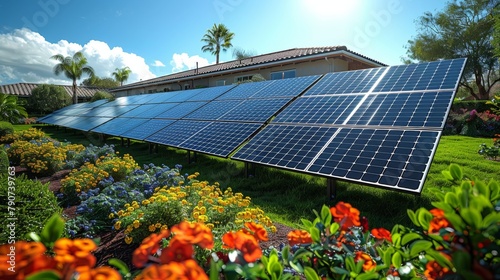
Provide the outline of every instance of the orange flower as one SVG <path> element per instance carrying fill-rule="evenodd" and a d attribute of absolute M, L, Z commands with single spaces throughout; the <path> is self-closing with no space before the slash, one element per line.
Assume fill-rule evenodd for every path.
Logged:
<path fill-rule="evenodd" d="M 86 268 L 94 266 L 96 262 L 96 258 L 91 254 L 91 251 L 95 250 L 97 247 L 94 242 L 90 239 L 77 239 L 73 240 L 66 238 L 61 238 L 56 241 L 53 249 L 56 255 L 54 258 L 56 262 L 63 264 L 69 264 L 75 268 L 79 272 Z"/>
<path fill-rule="evenodd" d="M 440 209 L 435 208 L 435 209 L 430 210 L 430 212 L 434 217 L 431 221 L 430 223 L 428 232 L 432 234 L 439 234 L 440 229 L 448 227 L 450 227 L 450 223 L 449 222 L 444 216 L 444 211 Z"/>
<path fill-rule="evenodd" d="M 371 230 L 371 234 L 377 239 L 384 239 L 391 243 L 392 243 L 392 239 L 391 234 L 387 229 L 381 228 L 375 228 Z"/>
<path fill-rule="evenodd" d="M 110 267 L 103 266 L 95 269 L 91 269 L 81 272 L 78 279 L 81 280 L 120 280 L 122 279 L 121 274 L 117 272 L 117 271 Z"/>
<path fill-rule="evenodd" d="M 201 267 L 193 260 L 187 260 L 183 262 L 171 262 L 167 264 L 159 265 L 151 265 L 144 269 L 143 272 L 134 279 L 138 280 L 145 280 L 174 279 L 201 280 L 208 280 L 208 277 Z"/>
<path fill-rule="evenodd" d="M 434 260 L 430 260 L 426 265 L 426 270 L 424 271 L 424 275 L 426 276 L 428 280 L 441 279 L 444 275 L 449 273 L 451 271 L 447 268 L 443 268 Z"/>
<path fill-rule="evenodd" d="M 331 213 L 334 218 L 335 222 L 340 224 L 342 230 L 346 230 L 353 226 L 360 226 L 360 220 L 359 216 L 360 212 L 355 208 L 354 208 L 348 203 L 340 202 L 334 207 L 330 208 Z"/>
<path fill-rule="evenodd" d="M 175 235 L 178 240 L 182 242 L 200 246 L 205 249 L 212 249 L 214 245 L 213 236 L 211 230 L 205 225 L 201 223 L 190 223 L 186 221 L 182 221 L 181 223 L 172 227 L 172 231 Z"/>
<path fill-rule="evenodd" d="M 55 261 L 49 257 L 44 255 L 46 249 L 42 243 L 36 242 L 19 241 L 14 244 L 7 244 L 0 246 L 0 279 L 25 279 L 27 275 L 40 270 L 55 268 Z M 9 262 L 13 261 L 13 263 Z"/>
<path fill-rule="evenodd" d="M 295 229 L 297 230 L 290 231 L 287 236 L 290 246 L 293 246 L 297 244 L 309 244 L 313 242 L 313 241 L 310 235 L 307 231 L 303 230 Z"/>
<path fill-rule="evenodd" d="M 157 234 L 152 234 L 143 240 L 140 246 L 134 251 L 132 259 L 132 263 L 135 267 L 140 268 L 144 267 L 144 266 L 148 261 L 151 254 L 155 254 L 160 248 L 160 241 L 164 238 L 169 237 L 170 233 L 166 228 Z"/>
<path fill-rule="evenodd" d="M 222 236 L 222 240 L 225 245 L 222 247 L 226 248 L 239 250 L 242 254 L 244 259 L 249 263 L 254 262 L 259 259 L 262 255 L 262 251 L 257 240 L 256 240 L 254 236 L 247 234 L 242 231 L 235 232 L 228 232 Z"/>
<path fill-rule="evenodd" d="M 367 254 L 361 251 L 357 251 L 355 255 L 354 259 L 356 263 L 360 261 L 364 261 L 363 265 L 363 269 L 364 271 L 368 271 L 372 270 L 376 268 L 376 262 Z"/>
<path fill-rule="evenodd" d="M 181 262 L 193 258 L 194 250 L 193 245 L 180 241 L 174 237 L 170 242 L 168 247 L 162 250 L 161 257 L 160 255 L 160 260 L 162 264 L 166 264 L 174 261 L 177 262 Z"/>
<path fill-rule="evenodd" d="M 262 225 L 254 223 L 255 222 L 247 222 L 246 221 L 245 226 L 250 232 L 258 241 L 268 241 L 268 234 L 266 230 Z M 245 229 L 244 229 L 245 231 L 247 230 Z"/>

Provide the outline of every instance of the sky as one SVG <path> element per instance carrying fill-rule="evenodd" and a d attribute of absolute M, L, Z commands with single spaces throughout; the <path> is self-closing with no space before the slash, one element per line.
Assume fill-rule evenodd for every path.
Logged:
<path fill-rule="evenodd" d="M 57 62 L 49 58 L 56 54 L 71 56 L 78 51 L 82 51 L 98 77 L 111 77 L 116 68 L 130 67 L 132 72 L 126 84 L 194 68 L 198 62 L 199 67 L 215 63 L 215 57 L 208 52 L 202 52 L 201 37 L 215 24 L 224 23 L 234 35 L 233 46 L 257 55 L 299 47 L 345 46 L 350 50 L 389 65 L 402 64 L 401 58 L 405 56 L 408 41 L 415 37 L 418 31 L 418 19 L 426 12 L 442 11 L 447 1 L 439 0 L 188 0 L 140 0 L 1 0 L 0 5 L 0 85 L 23 82 L 33 83 L 72 84 L 64 75 L 56 76 L 52 70 Z M 220 56 L 221 62 L 233 60 L 233 48 Z"/>

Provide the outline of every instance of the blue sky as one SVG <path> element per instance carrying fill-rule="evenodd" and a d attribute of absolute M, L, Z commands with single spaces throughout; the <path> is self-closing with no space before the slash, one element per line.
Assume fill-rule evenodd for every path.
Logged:
<path fill-rule="evenodd" d="M 224 23 L 235 35 L 232 45 L 257 54 L 261 54 L 298 47 L 346 45 L 350 50 L 391 65 L 401 64 L 401 59 L 406 53 L 405 45 L 417 32 L 416 20 L 427 11 L 434 12 L 442 10 L 447 2 L 427 0 L 223 0 L 197 0 L 175 1 L 153 0 L 136 1 L 126 0 L 3 0 L 0 4 L 0 84 L 23 82 L 70 83 L 62 76 L 58 77 L 51 73 L 54 62 L 48 58 L 55 53 L 71 55 L 76 51 L 83 51 L 97 75 L 108 78 L 116 68 L 128 66 L 134 71 L 128 82 L 133 82 L 188 69 L 198 62 L 200 66 L 215 63 L 215 58 L 209 53 L 203 53 L 201 38 L 214 23 Z M 232 49 L 221 55 L 221 61 L 232 61 Z"/>

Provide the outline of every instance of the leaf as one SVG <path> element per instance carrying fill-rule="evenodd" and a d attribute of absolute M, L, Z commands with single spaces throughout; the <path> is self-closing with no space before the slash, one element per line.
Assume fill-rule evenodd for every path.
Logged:
<path fill-rule="evenodd" d="M 500 185 L 495 180 L 491 180 L 488 185 L 488 186 L 490 190 L 490 201 L 496 201 L 500 199 Z"/>
<path fill-rule="evenodd" d="M 454 181 L 457 181 L 462 180 L 463 176 L 463 172 L 460 166 L 456 164 L 450 164 L 449 169 L 450 174 L 453 178 Z"/>
<path fill-rule="evenodd" d="M 301 221 L 305 228 L 309 228 L 314 227 L 313 223 L 310 221 L 306 219 L 301 218 Z"/>
<path fill-rule="evenodd" d="M 277 254 L 277 252 L 273 250 L 270 255 L 268 263 L 266 267 L 267 271 L 272 277 L 272 279 L 280 279 L 283 269 L 279 261 Z"/>
<path fill-rule="evenodd" d="M 454 265 L 458 272 L 462 272 L 471 270 L 470 261 L 470 255 L 467 253 L 462 251 L 458 251 L 453 253 L 452 257 L 452 261 Z"/>
<path fill-rule="evenodd" d="M 485 217 L 484 218 L 481 224 L 481 227 L 482 229 L 490 227 L 492 225 L 494 225 L 500 223 L 500 213 L 496 212 L 492 212 Z"/>
<path fill-rule="evenodd" d="M 332 215 L 329 208 L 325 205 L 324 204 L 321 210 L 321 219 L 325 227 L 329 227 L 331 223 L 332 219 Z"/>
<path fill-rule="evenodd" d="M 453 181 L 453 177 L 450 172 L 451 171 L 445 170 L 444 170 L 441 172 L 443 176 L 446 180 Z"/>
<path fill-rule="evenodd" d="M 216 262 L 212 259 L 210 263 L 210 272 L 209 274 L 210 280 L 218 280 L 219 278 L 219 272 L 217 266 L 217 262 Z"/>
<path fill-rule="evenodd" d="M 417 219 L 417 217 L 414 211 L 410 210 L 412 209 L 407 209 L 407 213 L 410 219 L 415 225 L 420 227 L 421 226 Z"/>
<path fill-rule="evenodd" d="M 373 271 L 371 271 L 359 275 L 354 279 L 359 280 L 366 280 L 375 279 L 379 279 L 379 274 Z"/>
<path fill-rule="evenodd" d="M 395 268 L 400 268 L 402 264 L 402 257 L 400 253 L 401 252 L 395 252 L 392 256 L 391 261 Z"/>
<path fill-rule="evenodd" d="M 55 242 L 56 240 L 60 238 L 64 230 L 64 221 L 60 216 L 59 214 L 55 213 L 48 220 L 45 224 L 45 225 L 40 235 L 40 236 L 42 243 L 47 244 L 51 244 Z"/>
<path fill-rule="evenodd" d="M 110 265 L 118 269 L 118 270 L 122 275 L 126 275 L 130 273 L 128 266 L 122 261 L 121 260 L 116 258 L 113 258 L 108 261 L 109 265 Z"/>
<path fill-rule="evenodd" d="M 451 192 L 447 192 L 445 195 L 444 201 L 448 204 L 452 206 L 453 208 L 457 208 L 459 205 L 459 201 L 458 197 L 455 193 Z"/>
<path fill-rule="evenodd" d="M 429 257 L 437 261 L 440 266 L 443 267 L 452 268 L 453 266 L 453 264 L 444 256 L 439 252 L 437 251 L 432 250 L 428 250 L 426 253 L 426 258 L 430 259 L 429 258 Z"/>
<path fill-rule="evenodd" d="M 320 231 L 319 229 L 315 227 L 311 227 L 310 229 L 309 227 L 309 232 L 313 241 L 316 242 L 320 242 Z"/>
<path fill-rule="evenodd" d="M 479 227 L 482 222 L 482 217 L 478 210 L 471 208 L 465 208 L 460 211 L 460 214 L 463 218 L 467 224 L 473 227 L 473 229 L 478 229 L 481 227 Z"/>
<path fill-rule="evenodd" d="M 340 226 L 338 223 L 332 223 L 330 226 L 330 234 L 333 235 L 339 230 Z"/>
<path fill-rule="evenodd" d="M 349 256 L 345 258 L 346 269 L 351 272 L 355 271 L 356 267 L 354 260 L 352 256 Z"/>
<path fill-rule="evenodd" d="M 29 238 L 35 242 L 41 242 L 40 236 L 34 232 L 30 232 L 28 235 Z"/>
<path fill-rule="evenodd" d="M 311 280 L 320 280 L 320 277 L 319 277 L 314 269 L 310 267 L 305 267 L 304 269 L 304 273 L 306 277 L 306 279 Z"/>
<path fill-rule="evenodd" d="M 283 261 L 286 266 L 289 264 L 290 251 L 290 247 L 287 245 L 288 246 L 284 246 L 281 253 L 282 255 Z"/>
<path fill-rule="evenodd" d="M 402 238 L 402 245 L 405 245 L 410 242 L 416 239 L 422 239 L 422 236 L 416 233 L 407 233 L 409 234 L 405 234 Z"/>
<path fill-rule="evenodd" d="M 418 209 L 416 215 L 417 213 L 417 218 L 422 228 L 427 229 L 429 228 L 430 221 L 432 220 L 433 216 L 428 210 L 422 207 L 423 208 Z"/>
<path fill-rule="evenodd" d="M 412 258 L 418 256 L 420 253 L 429 249 L 432 247 L 432 242 L 425 240 L 418 240 L 411 244 L 410 249 L 410 257 Z"/>
<path fill-rule="evenodd" d="M 488 185 L 487 185 L 482 181 L 476 181 L 475 184 L 475 186 L 478 192 L 483 195 L 487 198 L 489 199 L 490 197 L 490 189 Z"/>
<path fill-rule="evenodd" d="M 59 274 L 56 271 L 52 270 L 44 270 L 30 275 L 25 278 L 27 280 L 57 280 L 61 279 Z"/>

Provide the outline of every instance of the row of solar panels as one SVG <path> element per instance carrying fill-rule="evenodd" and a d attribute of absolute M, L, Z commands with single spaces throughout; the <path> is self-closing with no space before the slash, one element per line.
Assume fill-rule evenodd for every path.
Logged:
<path fill-rule="evenodd" d="M 39 120 L 40 122 L 171 146 L 234 159 L 406 191 L 420 193 L 463 70 L 466 59 L 456 59 L 417 64 L 332 73 L 322 75 L 192 90 L 122 97 L 110 102 L 100 101 L 69 106 Z"/>

